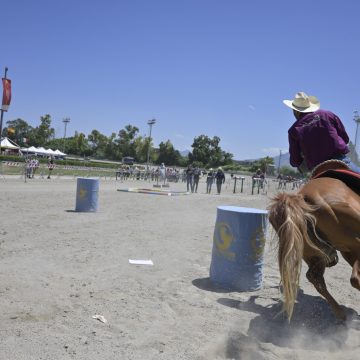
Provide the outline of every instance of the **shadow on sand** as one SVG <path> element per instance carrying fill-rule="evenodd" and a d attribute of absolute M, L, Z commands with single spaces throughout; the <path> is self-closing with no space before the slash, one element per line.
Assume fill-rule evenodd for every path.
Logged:
<path fill-rule="evenodd" d="M 347 315 L 347 322 L 338 322 L 327 302 L 319 296 L 313 296 L 305 294 L 302 290 L 299 290 L 297 301 L 295 305 L 293 314 L 290 324 L 285 314 L 281 312 L 281 302 L 276 303 L 269 306 L 263 306 L 256 303 L 258 296 L 252 296 L 246 301 L 241 301 L 225 298 L 219 298 L 218 302 L 223 305 L 245 311 L 253 312 L 259 315 L 250 321 L 249 328 L 247 334 L 232 332 L 229 336 L 227 346 L 227 352 L 236 359 L 240 358 L 243 351 L 243 344 L 247 343 L 251 351 L 257 352 L 261 346 L 261 343 L 271 343 L 277 346 L 296 349 L 323 351 L 336 351 L 345 350 L 349 329 L 354 329 L 360 331 L 360 316 L 351 308 L 343 307 Z"/>
<path fill-rule="evenodd" d="M 193 285 L 202 290 L 214 292 L 219 293 L 227 293 L 234 292 L 234 290 L 221 287 L 211 281 L 209 277 L 205 278 L 201 278 L 193 280 L 192 283 Z"/>
<path fill-rule="evenodd" d="M 247 334 L 231 331 L 228 337 L 226 347 L 226 358 L 241 359 L 268 359 L 267 351 L 263 344 L 269 343 L 284 348 L 332 352 L 336 352 L 347 349 L 346 342 L 350 328 L 360 332 L 360 317 L 355 310 L 343 306 L 347 316 L 347 322 L 338 322 L 328 303 L 322 297 L 305 294 L 300 288 L 290 324 L 282 309 L 282 302 L 274 298 L 268 299 L 273 301 L 272 305 L 265 306 L 257 303 L 258 295 L 251 296 L 246 302 L 223 297 L 217 300 L 219 304 L 240 310 L 254 313 L 258 315 L 250 321 Z M 234 290 L 221 288 L 212 283 L 209 278 L 192 280 L 193 285 L 203 290 L 220 293 L 227 293 L 234 292 Z"/>

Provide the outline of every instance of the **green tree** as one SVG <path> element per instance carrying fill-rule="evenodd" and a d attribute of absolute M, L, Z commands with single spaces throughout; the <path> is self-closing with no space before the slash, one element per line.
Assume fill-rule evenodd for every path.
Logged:
<path fill-rule="evenodd" d="M 85 134 L 76 132 L 75 130 L 75 133 L 74 137 L 70 137 L 65 139 L 65 152 L 69 154 L 84 156 L 88 156 L 91 152 Z M 55 139 L 55 140 L 51 142 L 52 147 L 60 148 L 62 152 L 63 150 L 64 142 L 64 138 L 61 142 L 61 139 Z"/>
<path fill-rule="evenodd" d="M 81 155 L 86 153 L 89 147 L 86 139 L 86 135 L 83 133 L 81 133 L 75 132 L 75 137 L 74 135 L 76 145 L 77 153 L 77 154 Z"/>
<path fill-rule="evenodd" d="M 267 157 L 262 158 L 260 161 L 260 166 L 261 170 L 265 173 L 267 173 L 267 169 L 269 168 L 269 165 L 274 165 L 274 161 L 272 157 L 267 156 Z"/>
<path fill-rule="evenodd" d="M 108 138 L 97 130 L 94 129 L 88 136 L 88 141 L 90 146 L 92 150 L 92 155 L 97 158 L 101 159 L 105 157 L 106 151 L 106 147 L 108 142 Z"/>
<path fill-rule="evenodd" d="M 163 163 L 167 165 L 171 165 L 173 166 L 177 165 L 181 165 L 181 159 L 182 157 L 179 151 L 175 149 L 173 145 L 170 141 L 170 140 L 165 141 L 167 142 L 161 142 L 159 145 L 159 150 L 158 157 L 156 161 L 157 165 Z"/>
<path fill-rule="evenodd" d="M 252 172 L 256 172 L 259 168 L 263 173 L 266 173 L 269 166 L 270 165 L 274 165 L 274 159 L 268 156 L 266 157 L 265 157 L 253 162 L 250 168 L 251 173 Z"/>
<path fill-rule="evenodd" d="M 3 130 L 3 135 L 7 136 L 11 139 L 15 141 L 18 145 L 23 146 L 28 142 L 29 135 L 33 130 L 33 129 L 26 121 L 19 118 L 14 120 L 10 120 L 6 122 L 7 126 Z M 15 130 L 12 132 L 7 130 L 12 129 Z M 25 141 L 23 140 L 26 139 Z"/>
<path fill-rule="evenodd" d="M 55 134 L 55 130 L 51 126 L 51 116 L 48 114 L 45 115 L 40 117 L 40 124 L 39 126 L 34 128 L 29 134 L 29 143 L 34 146 L 46 146 L 49 141 L 53 138 Z"/>
<path fill-rule="evenodd" d="M 203 166 L 210 167 L 215 167 L 217 166 L 231 164 L 232 162 L 233 154 L 223 151 L 219 145 L 220 141 L 220 137 L 214 136 L 212 139 L 205 135 L 200 135 L 194 139 L 192 146 L 193 150 L 189 155 L 190 162 L 195 162 Z"/>
<path fill-rule="evenodd" d="M 280 174 L 287 176 L 290 176 L 294 177 L 299 178 L 303 176 L 296 168 L 293 168 L 289 166 L 284 166 L 280 168 Z"/>
<path fill-rule="evenodd" d="M 147 155 L 149 147 L 149 146 L 153 147 L 152 146 L 149 142 L 149 137 L 143 136 L 139 136 L 135 138 L 134 142 L 135 154 L 135 158 L 136 158 L 138 162 L 142 162 L 143 163 L 147 162 Z M 152 152 L 150 152 L 150 157 L 152 154 Z M 152 158 L 148 160 L 150 160 L 153 158 L 151 157 Z"/>
<path fill-rule="evenodd" d="M 64 142 L 63 138 L 56 138 L 51 140 L 47 143 L 47 147 L 48 147 L 54 150 L 59 149 L 57 150 L 63 151 Z M 67 145 L 66 150 L 66 152 L 69 152 L 68 147 Z"/>
<path fill-rule="evenodd" d="M 119 139 L 117 141 L 119 149 L 123 156 L 127 156 L 136 157 L 135 140 L 136 136 L 139 131 L 140 130 L 136 127 L 129 124 L 125 126 L 125 128 L 120 130 L 118 134 Z"/>
<path fill-rule="evenodd" d="M 114 131 L 107 139 L 107 143 L 105 147 L 105 154 L 106 158 L 114 160 L 121 160 L 122 158 L 122 153 L 119 148 L 116 141 L 116 134 Z"/>
<path fill-rule="evenodd" d="M 229 165 L 233 164 L 233 154 L 232 154 L 228 152 L 222 151 L 222 165 Z"/>

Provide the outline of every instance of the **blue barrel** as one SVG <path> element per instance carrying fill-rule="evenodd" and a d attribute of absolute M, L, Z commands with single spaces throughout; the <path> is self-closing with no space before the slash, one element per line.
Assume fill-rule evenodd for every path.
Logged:
<path fill-rule="evenodd" d="M 213 241 L 212 259 L 210 269 L 210 280 L 220 286 L 230 290 L 243 291 L 251 291 L 260 289 L 262 286 L 262 281 L 263 263 L 267 221 L 267 211 L 259 209 L 247 208 L 231 206 L 219 206 L 217 209 L 217 215 Z"/>
<path fill-rule="evenodd" d="M 76 206 L 75 211 L 80 212 L 96 212 L 98 208 L 98 203 L 99 183 L 99 179 L 85 178 L 77 178 Z"/>

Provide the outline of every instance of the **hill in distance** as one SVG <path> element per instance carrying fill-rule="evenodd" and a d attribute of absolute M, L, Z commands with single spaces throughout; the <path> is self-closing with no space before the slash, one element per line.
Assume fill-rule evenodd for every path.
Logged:
<path fill-rule="evenodd" d="M 281 159 L 280 156 L 280 155 L 273 157 L 275 168 L 280 168 L 286 166 L 291 167 L 290 162 L 290 154 L 288 153 L 283 153 L 285 154 L 281 154 Z M 280 164 L 279 165 L 279 161 L 280 159 Z"/>
<path fill-rule="evenodd" d="M 190 151 L 186 149 L 187 150 L 180 151 L 181 156 L 186 157 L 187 157 L 190 152 Z"/>

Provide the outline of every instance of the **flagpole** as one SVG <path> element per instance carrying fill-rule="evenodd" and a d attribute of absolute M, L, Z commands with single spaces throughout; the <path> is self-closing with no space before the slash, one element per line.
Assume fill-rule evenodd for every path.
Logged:
<path fill-rule="evenodd" d="M 1 143 L 2 135 L 3 119 L 3 115 L 4 111 L 1 106 L 0 124 L 0 143 Z M 5 72 L 4 76 L 5 80 L 7 77 L 7 73 L 8 69 L 9 68 L 5 67 Z M 2 152 L 1 148 L 1 145 L 0 146 L 0 156 Z"/>

